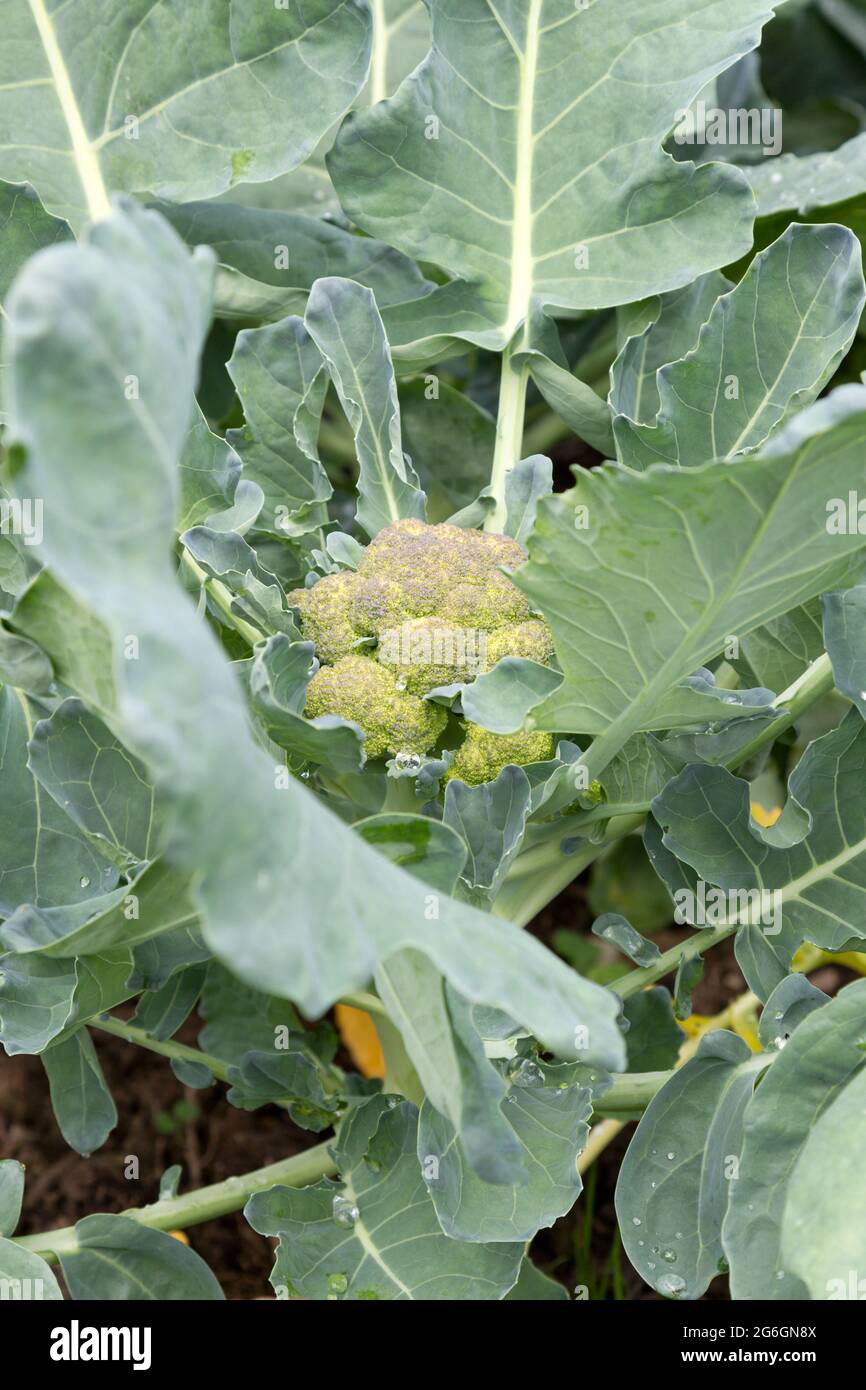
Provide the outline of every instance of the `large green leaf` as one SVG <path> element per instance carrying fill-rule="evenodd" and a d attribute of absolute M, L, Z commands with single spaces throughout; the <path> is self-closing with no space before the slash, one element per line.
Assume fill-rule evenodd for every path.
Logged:
<path fill-rule="evenodd" d="M 734 258 L 747 247 L 752 212 L 743 177 L 729 167 L 675 164 L 660 149 L 679 108 L 686 106 L 715 75 L 755 45 L 770 9 L 758 0 L 699 0 L 685 13 L 679 0 L 657 0 L 640 7 L 578 6 L 567 0 L 430 0 L 434 49 L 390 101 L 349 116 L 328 159 L 329 168 L 346 212 L 368 232 L 382 235 L 413 256 L 439 264 L 461 281 L 410 307 L 394 342 L 453 333 L 490 348 L 502 348 L 527 319 L 534 300 L 542 306 L 577 309 L 629 302 L 651 292 L 670 289 Z M 665 76 L 648 84 L 648 72 Z"/>
<path fill-rule="evenodd" d="M 375 1098 L 346 1115 L 335 1152 L 342 1185 L 326 1182 L 298 1190 L 278 1187 L 251 1197 L 244 1211 L 249 1222 L 260 1234 L 279 1237 L 277 1260 L 271 1279 L 274 1286 L 309 1299 L 324 1300 L 333 1297 L 406 1301 L 501 1299 L 516 1282 L 524 1247 L 519 1243 L 480 1244 L 449 1239 L 442 1231 L 424 1183 L 416 1152 L 418 1119 L 415 1107 L 405 1102 L 391 1109 L 387 1098 Z"/>
<path fill-rule="evenodd" d="M 13 1298 L 18 1297 L 22 1300 L 63 1301 L 63 1295 L 51 1268 L 44 1259 L 7 1239 L 0 1239 L 0 1283 L 9 1291 L 6 1297 Z"/>
<path fill-rule="evenodd" d="M 655 422 L 647 426 L 619 416 L 614 422 L 619 458 L 630 467 L 645 467 L 660 460 L 689 466 L 751 451 L 765 439 L 785 415 L 814 399 L 838 366 L 855 335 L 865 297 L 859 241 L 846 227 L 832 226 L 790 226 L 777 241 L 755 258 L 738 286 L 718 300 L 690 353 L 658 370 L 656 381 L 660 407 Z"/>
<path fill-rule="evenodd" d="M 325 504 L 333 491 L 316 454 L 315 442 L 327 385 L 320 354 L 299 318 L 290 317 L 276 324 L 239 333 L 228 369 L 244 409 L 245 426 L 229 432 L 228 439 L 241 457 L 245 477 L 258 483 L 265 493 L 265 504 L 259 520 L 260 527 L 282 537 L 320 525 L 328 518 Z M 295 433 L 295 422 L 299 412 L 311 427 L 304 433 Z"/>
<path fill-rule="evenodd" d="M 783 1267 L 802 1280 L 814 1300 L 863 1298 L 863 1271 L 866 1254 L 866 1214 L 859 1172 L 860 1160 L 866 1141 L 866 1070 L 860 1069 L 821 1115 L 801 1149 L 789 1181 L 782 1223 L 781 1256 Z"/>
<path fill-rule="evenodd" d="M 276 320 L 290 314 L 303 314 L 309 291 L 316 279 L 331 276 L 350 278 L 372 289 L 380 306 L 417 298 L 432 288 L 412 261 L 381 241 L 358 236 L 328 221 L 298 214 L 222 203 L 203 202 L 174 206 L 164 203 L 157 205 L 188 245 L 211 245 L 219 261 L 215 293 L 215 312 L 220 318 Z"/>
<path fill-rule="evenodd" d="M 449 1236 L 469 1241 L 526 1241 L 570 1211 L 581 1191 L 582 1181 L 576 1165 L 589 1133 L 588 1122 L 591 1112 L 591 1093 L 582 1083 L 580 1064 L 548 1067 L 529 1058 L 516 1059 L 509 1071 L 507 1088 L 501 1102 L 502 1112 L 511 1130 L 510 1141 L 526 1170 L 518 1181 L 506 1186 L 487 1183 L 469 1161 L 465 1143 L 447 1118 L 425 1101 L 419 1118 L 418 1157 L 442 1228 Z"/>
<path fill-rule="evenodd" d="M 214 1275 L 199 1255 L 167 1233 L 150 1229 L 125 1216 L 99 1215 L 87 1216 L 76 1223 L 77 1250 L 61 1256 L 61 1266 L 72 1298 L 77 1300 L 100 1301 L 188 1300 L 192 1301 L 221 1300 L 224 1296 Z"/>
<path fill-rule="evenodd" d="M 861 194 L 866 188 L 866 134 L 860 134 L 833 150 L 802 156 L 789 154 L 751 166 L 747 173 L 758 203 L 758 212 L 762 217 L 790 208 L 804 214 L 815 208 L 826 207 Z"/>
<path fill-rule="evenodd" d="M 370 11 L 351 0 L 315 0 L 286 7 L 263 2 L 235 6 L 228 0 L 128 0 L 119 11 L 113 0 L 5 0 L 3 7 L 4 44 L 0 53 L 0 172 L 9 182 L 32 181 L 46 208 L 79 228 L 89 215 L 108 213 L 105 190 L 149 191 L 176 201 L 210 197 L 238 182 L 270 179 L 302 162 L 329 125 L 347 109 L 365 81 L 370 51 Z"/>
<path fill-rule="evenodd" d="M 425 499 L 412 468 L 403 451 L 398 397 L 391 353 L 373 292 L 351 281 L 332 278 L 317 281 L 310 292 L 304 325 L 320 350 L 354 433 L 359 466 L 357 522 L 372 539 L 389 523 L 404 517 L 424 517 Z"/>
<path fill-rule="evenodd" d="M 286 994 L 312 1016 L 371 978 L 377 961 L 409 945 L 428 955 L 468 1001 L 496 1003 L 562 1056 L 575 1055 L 577 1026 L 590 1030 L 585 1059 L 616 1067 L 624 1054 L 614 1000 L 567 969 L 529 935 L 443 896 L 431 931 L 427 890 L 354 835 L 252 740 L 238 677 L 175 580 L 168 554 L 175 513 L 176 463 L 187 427 L 196 361 L 204 330 L 205 257 L 191 258 L 168 226 L 154 213 L 127 205 L 77 247 L 55 248 L 30 262 L 11 300 L 9 337 L 14 427 L 28 460 L 19 482 L 46 499 L 45 559 L 107 625 L 116 644 L 132 633 L 149 659 L 119 661 L 120 711 L 113 725 L 179 812 L 172 857 L 195 872 L 206 940 L 242 978 L 259 987 Z M 72 382 L 78 429 L 68 434 L 69 401 L 59 385 L 71 360 L 78 368 Z M 118 386 L 115 363 L 127 363 L 139 382 L 139 398 L 131 402 Z"/>
<path fill-rule="evenodd" d="M 41 785 L 81 830 L 94 840 L 100 852 L 124 868 L 135 862 L 153 859 L 160 852 L 162 835 L 161 820 L 155 805 L 155 795 L 143 769 L 96 715 L 91 714 L 78 699 L 65 700 L 48 719 L 37 722 L 29 746 L 29 767 Z"/>
<path fill-rule="evenodd" d="M 564 676 L 562 686 L 533 712 L 537 725 L 550 729 L 608 735 L 607 745 L 615 750 L 633 731 L 715 720 L 719 697 L 678 684 L 723 649 L 729 634 L 742 635 L 832 586 L 866 544 L 859 534 L 829 535 L 825 511 L 814 498 L 844 497 L 859 484 L 866 433 L 866 390 L 854 388 L 858 408 L 824 433 L 810 436 L 795 450 L 682 470 L 659 464 L 640 474 L 609 466 L 581 474 L 574 491 L 542 502 L 529 546 L 530 561 L 515 577 L 550 623 Z M 670 590 L 669 575 L 677 574 L 675 590 Z"/>
<path fill-rule="evenodd" d="M 28 740 L 33 736 L 36 723 L 33 709 L 24 695 L 8 686 L 0 689 L 0 913 L 9 916 L 19 905 L 52 906 L 60 904 L 80 903 L 114 887 L 118 877 L 116 869 L 93 847 L 88 838 L 34 777 L 28 768 Z"/>
<path fill-rule="evenodd" d="M 791 836 L 785 831 L 787 816 L 771 831 L 763 833 L 750 817 L 750 785 L 720 767 L 692 765 L 671 781 L 653 803 L 653 814 L 662 828 L 664 847 L 694 869 L 700 879 L 726 890 L 743 890 L 753 898 L 733 901 L 719 916 L 717 925 L 739 924 L 746 937 L 778 939 L 788 949 L 806 939 L 828 950 L 841 950 L 850 942 L 866 940 L 862 902 L 866 891 L 866 727 L 856 711 L 851 711 L 839 727 L 811 743 L 789 780 L 789 811 L 806 811 L 805 835 Z M 759 910 L 756 890 L 770 895 Z"/>
<path fill-rule="evenodd" d="M 17 1226 L 20 1215 L 24 1190 L 24 1165 L 16 1160 L 3 1158 L 0 1162 L 0 1236 L 5 1237 L 11 1235 Z"/>
<path fill-rule="evenodd" d="M 806 1157 L 788 1210 L 790 1188 L 812 1132 L 817 1130 L 855 1079 L 862 1097 L 863 1040 L 866 981 L 859 981 L 843 989 L 836 998 L 803 1020 L 756 1090 L 745 1113 L 745 1137 L 737 1181 L 730 1184 L 729 1206 L 723 1229 L 723 1243 L 730 1266 L 731 1292 L 734 1299 L 798 1300 L 809 1297 L 805 1277 L 812 1292 L 826 1272 L 833 1253 L 825 1253 L 809 1270 L 805 1267 L 820 1247 L 804 1246 L 799 1256 L 792 1248 L 803 1201 L 802 1178 L 812 1165 L 815 1149 Z M 812 1202 L 832 1179 L 825 1166 L 807 1201 Z M 844 1130 L 833 1129 L 833 1143 L 840 1149 L 851 1129 L 847 1123 Z M 781 1249 L 784 1228 L 788 1251 L 795 1254 L 794 1265 L 784 1264 Z"/>
<path fill-rule="evenodd" d="M 0 324 L 4 316 L 3 305 L 10 286 L 27 258 L 38 250 L 71 237 L 71 231 L 66 223 L 47 214 L 29 185 L 16 185 L 0 182 Z M 0 379 L 4 370 L 0 360 Z"/>
<path fill-rule="evenodd" d="M 668 1297 L 699 1298 L 719 1270 L 723 1255 L 720 1233 L 731 1183 L 730 1164 L 742 1147 L 743 1114 L 760 1072 L 772 1060 L 760 1054 L 753 1059 L 746 1044 L 734 1034 L 718 1031 L 702 1038 L 697 1054 L 674 1073 L 650 1103 L 629 1146 L 619 1174 L 616 1195 L 617 1213 L 625 1251 L 634 1267 L 651 1286 Z"/>
<path fill-rule="evenodd" d="M 68 1037 L 45 1050 L 42 1060 L 49 1082 L 52 1108 L 63 1137 L 72 1148 L 86 1156 L 102 1146 L 117 1123 L 117 1112 L 87 1028 L 80 1028 Z"/>

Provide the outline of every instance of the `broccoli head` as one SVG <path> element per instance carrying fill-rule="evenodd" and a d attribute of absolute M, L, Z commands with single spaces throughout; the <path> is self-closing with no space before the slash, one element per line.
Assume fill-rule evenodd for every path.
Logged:
<path fill-rule="evenodd" d="M 466 735 L 446 774 L 446 781 L 456 778 L 472 786 L 495 780 L 506 766 L 515 764 L 519 766 L 553 759 L 555 748 L 553 735 L 545 732 L 524 732 L 508 735 L 497 735 L 465 720 Z"/>
<path fill-rule="evenodd" d="M 409 518 L 386 527 L 366 548 L 356 572 L 346 571 L 320 579 L 312 588 L 291 592 L 288 600 L 299 609 L 303 636 L 314 644 L 321 667 L 309 685 L 306 712 L 309 717 L 330 713 L 357 722 L 366 735 L 366 755 L 372 759 L 400 752 L 422 754 L 433 750 L 449 723 L 446 709 L 422 698 L 436 687 L 467 683 L 508 655 L 549 663 L 555 655 L 548 625 L 534 615 L 528 600 L 501 569 L 521 566 L 526 554 L 516 540 L 447 524 L 431 525 Z M 543 760 L 552 756 L 553 740 L 546 734 L 521 734 L 502 737 L 465 723 L 466 737 L 449 774 L 473 783 L 490 780 L 507 764 Z"/>

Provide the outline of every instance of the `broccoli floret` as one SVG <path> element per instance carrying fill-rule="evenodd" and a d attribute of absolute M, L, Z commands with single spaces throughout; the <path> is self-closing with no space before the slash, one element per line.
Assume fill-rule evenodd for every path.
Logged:
<path fill-rule="evenodd" d="M 531 616 L 530 602 L 497 567 L 519 567 L 526 558 L 522 547 L 512 539 L 464 529 L 447 523 L 431 526 L 416 520 L 401 520 L 384 529 L 368 547 L 358 569 L 352 609 L 353 622 L 363 633 L 378 636 L 410 619 L 435 616 L 444 621 L 482 630 L 492 630 L 506 623 L 523 621 Z"/>
<path fill-rule="evenodd" d="M 408 519 L 387 526 L 365 550 L 356 571 L 327 576 L 310 588 L 289 594 L 289 601 L 299 608 L 303 636 L 313 643 L 322 666 L 309 685 L 306 708 L 309 717 L 330 713 L 357 722 L 365 734 L 367 756 L 373 759 L 400 752 L 423 754 L 434 748 L 448 724 L 447 710 L 421 698 L 438 686 L 469 682 L 509 654 L 548 664 L 554 655 L 551 631 L 500 567 L 517 568 L 526 558 L 522 547 L 512 538 Z M 550 735 L 533 733 L 502 737 L 468 725 L 467 739 L 449 773 L 471 783 L 494 779 L 503 766 L 551 758 L 554 744 Z M 370 649 L 356 650 L 366 637 Z"/>
<path fill-rule="evenodd" d="M 354 592 L 355 576 L 350 570 L 321 578 L 312 588 L 291 591 L 287 596 L 288 603 L 300 610 L 302 631 L 305 639 L 313 643 L 321 663 L 330 664 L 349 654 L 364 635 L 353 627 L 350 616 L 350 608 Z"/>
<path fill-rule="evenodd" d="M 365 735 L 365 750 L 368 758 L 374 759 L 401 752 L 424 754 L 435 745 L 447 724 L 447 713 L 445 709 L 399 689 L 387 669 L 368 656 L 348 654 L 330 666 L 322 666 L 312 679 L 307 691 L 306 713 L 309 718 L 330 714 L 358 723 Z"/>
<path fill-rule="evenodd" d="M 545 732 L 524 732 L 508 735 L 498 735 L 466 721 L 464 725 L 466 735 L 446 773 L 445 780 L 458 779 L 469 785 L 477 785 L 494 780 L 505 767 L 511 765 L 523 766 L 530 763 L 546 761 L 552 758 L 555 750 L 553 735 Z"/>
<path fill-rule="evenodd" d="M 552 635 L 546 623 L 540 619 L 531 619 L 521 623 L 509 624 L 489 633 L 485 645 L 486 662 L 485 668 L 490 669 L 505 656 L 526 658 L 541 664 L 549 664 L 555 654 Z"/>
<path fill-rule="evenodd" d="M 376 652 L 376 659 L 394 671 L 398 687 L 422 695 L 437 687 L 458 682 L 467 683 L 487 667 L 487 634 L 446 622 L 436 616 L 406 620 L 397 628 L 387 629 L 380 637 Z"/>

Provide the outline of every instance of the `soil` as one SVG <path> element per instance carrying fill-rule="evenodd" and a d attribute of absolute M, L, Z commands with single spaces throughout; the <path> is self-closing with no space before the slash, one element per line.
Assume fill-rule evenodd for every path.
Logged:
<path fill-rule="evenodd" d="M 119 1111 L 119 1124 L 104 1148 L 85 1159 L 68 1149 L 51 1115 L 45 1074 L 37 1057 L 0 1055 L 0 1156 L 19 1159 L 29 1170 L 19 1235 L 65 1225 L 96 1211 L 115 1212 L 157 1200 L 160 1176 L 171 1164 L 183 1165 L 183 1186 L 198 1187 L 278 1160 L 320 1141 L 320 1137 L 300 1131 L 275 1107 L 247 1113 L 226 1104 L 222 1085 L 201 1092 L 182 1086 L 164 1059 L 93 1029 L 94 1041 Z M 585 1285 L 589 1297 L 632 1301 L 658 1298 L 638 1277 L 619 1247 L 613 1201 L 617 1173 L 633 1127 L 629 1125 L 603 1153 L 588 1177 L 586 1190 L 570 1215 L 536 1238 L 532 1251 L 537 1264 L 572 1290 Z M 271 1242 L 252 1232 L 239 1212 L 187 1231 L 192 1246 L 215 1271 L 229 1300 L 270 1298 Z M 713 1015 L 746 987 L 727 942 L 705 957 L 706 971 L 694 994 L 695 1012 Z M 575 882 L 530 927 L 543 940 L 558 926 L 588 931 L 591 916 L 585 902 L 585 882 Z M 811 977 L 831 995 L 852 976 L 832 965 Z M 689 935 L 688 929 L 671 928 L 653 935 L 662 950 Z M 178 1032 L 177 1038 L 194 1046 L 199 1023 L 194 1017 Z M 705 1297 L 727 1299 L 727 1280 L 720 1276 Z M 138 1159 L 138 1179 L 126 1178 L 131 1155 Z"/>

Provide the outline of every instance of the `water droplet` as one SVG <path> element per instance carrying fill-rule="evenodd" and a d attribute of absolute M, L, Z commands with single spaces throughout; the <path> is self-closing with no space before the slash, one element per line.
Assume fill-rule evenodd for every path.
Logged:
<path fill-rule="evenodd" d="M 354 1226 L 360 1215 L 358 1206 L 341 1194 L 334 1196 L 332 1204 L 332 1213 L 335 1224 L 344 1228 L 350 1228 Z"/>
<path fill-rule="evenodd" d="M 680 1297 L 686 1287 L 686 1281 L 677 1275 L 672 1273 L 663 1275 L 658 1282 L 658 1291 L 670 1297 L 676 1298 Z"/>
<path fill-rule="evenodd" d="M 782 1270 L 777 1271 L 775 1276 L 777 1280 L 783 1280 L 785 1277 L 785 1272 Z"/>
<path fill-rule="evenodd" d="M 666 1248 L 660 1251 L 661 1257 L 666 1263 L 671 1264 L 675 1263 L 677 1259 L 677 1253 L 671 1248 Z"/>
<path fill-rule="evenodd" d="M 332 1273 L 327 1275 L 327 1286 L 329 1291 L 329 1295 L 336 1297 L 346 1293 L 348 1286 L 348 1280 L 345 1274 L 339 1273 Z"/>
<path fill-rule="evenodd" d="M 90 886 L 91 879 L 87 876 L 82 876 L 80 879 L 80 886 L 85 889 Z"/>
<path fill-rule="evenodd" d="M 633 1225 L 638 1226 L 642 1225 L 641 1219 L 637 1217 L 632 1218 Z"/>
<path fill-rule="evenodd" d="M 666 1156 L 669 1161 L 673 1161 L 675 1159 L 676 1155 L 674 1151 L 669 1151 Z"/>
<path fill-rule="evenodd" d="M 544 1074 L 538 1064 L 529 1058 L 521 1058 L 512 1063 L 508 1070 L 508 1079 L 512 1085 L 526 1087 L 544 1085 Z"/>
<path fill-rule="evenodd" d="M 395 763 L 398 769 L 405 771 L 414 771 L 419 770 L 422 764 L 422 760 L 420 756 L 414 753 L 399 751 L 395 757 Z"/>
<path fill-rule="evenodd" d="M 773 1045 L 776 1049 L 781 1051 L 786 1045 L 788 1040 L 787 1036 L 780 1035 L 773 1039 Z"/>

